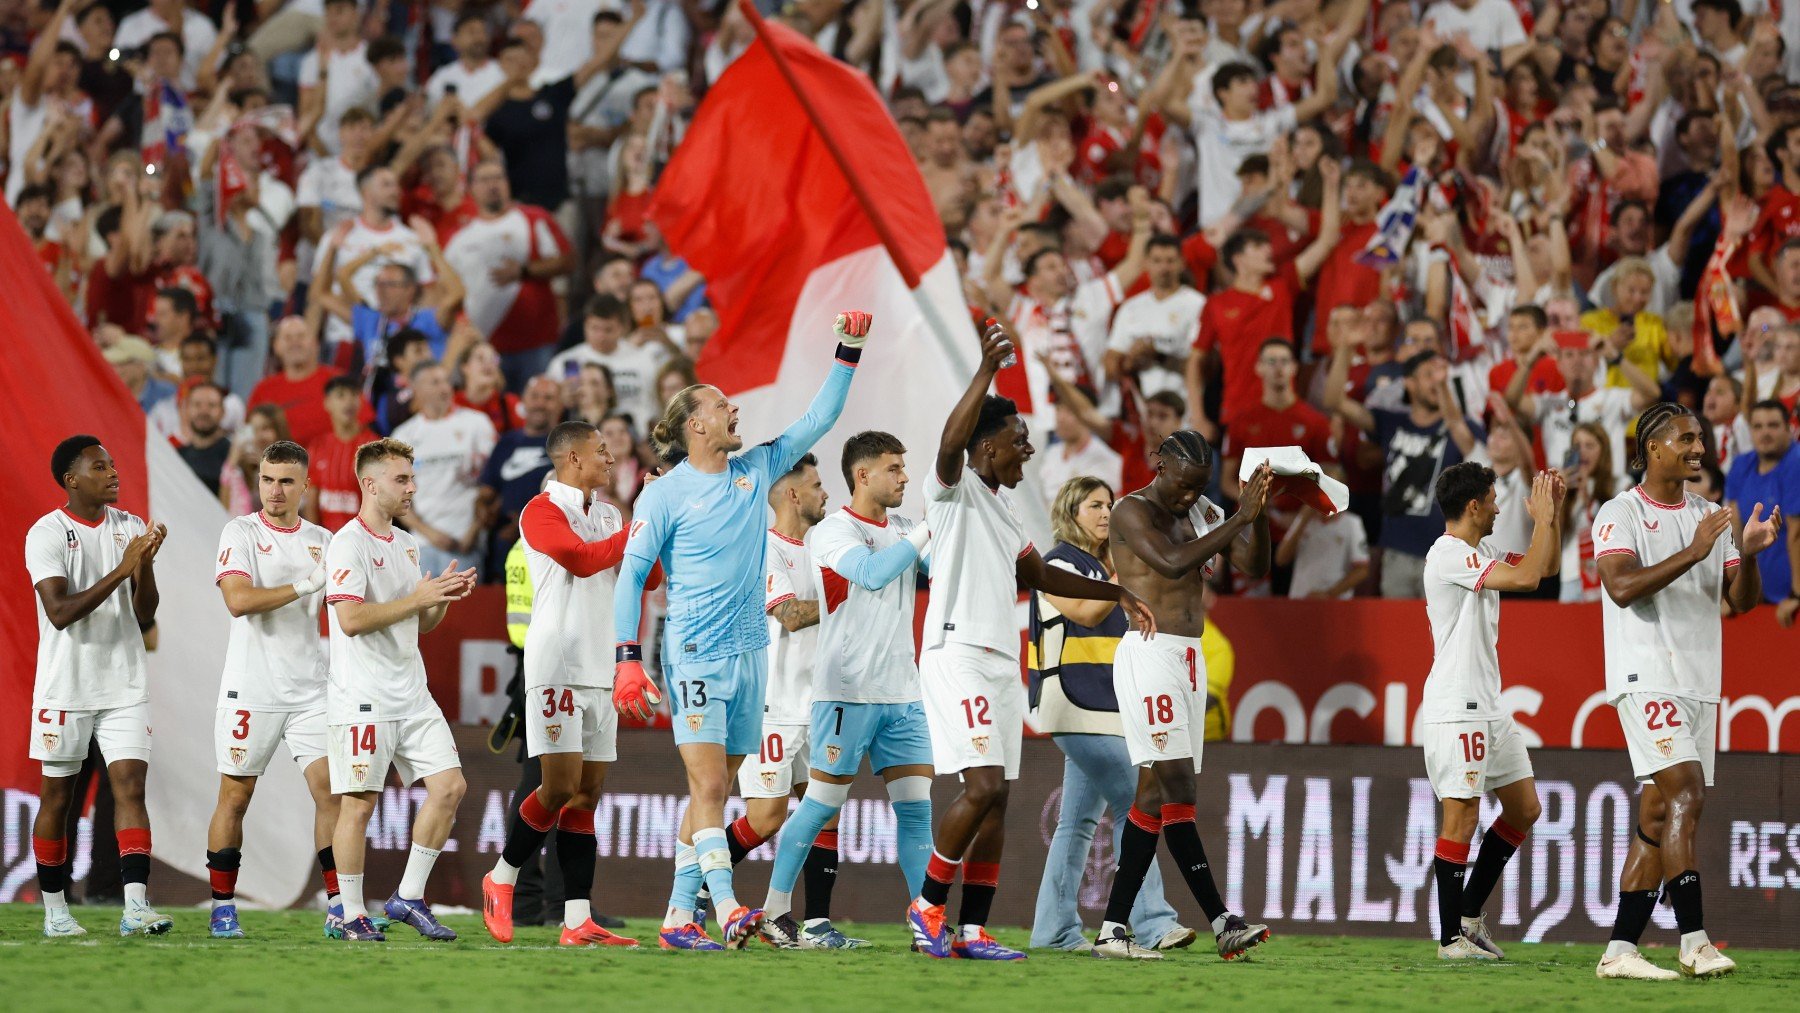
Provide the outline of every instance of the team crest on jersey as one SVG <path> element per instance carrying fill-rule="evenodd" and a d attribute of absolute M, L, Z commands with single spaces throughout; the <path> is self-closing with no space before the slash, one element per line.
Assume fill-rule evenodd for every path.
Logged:
<path fill-rule="evenodd" d="M 122 550 L 126 547 L 127 541 L 126 536 L 121 532 L 114 532 L 113 537 L 116 547 Z"/>
<path fill-rule="evenodd" d="M 248 751 L 242 747 L 230 747 L 229 752 L 232 763 L 237 766 L 242 766 Z"/>
<path fill-rule="evenodd" d="M 361 785 L 366 784 L 370 768 L 369 763 L 355 763 L 351 765 L 351 774 L 356 784 Z"/>
<path fill-rule="evenodd" d="M 41 734 L 41 740 L 46 751 L 54 751 L 59 741 L 59 737 L 58 733 L 46 732 Z"/>
<path fill-rule="evenodd" d="M 825 745 L 824 750 L 828 763 L 836 765 L 842 752 L 840 747 L 835 745 Z"/>
<path fill-rule="evenodd" d="M 1159 751 L 1165 751 L 1168 738 L 1168 733 L 1164 732 L 1151 733 L 1151 738 L 1153 746 Z"/>
<path fill-rule="evenodd" d="M 559 741 L 562 728 L 562 724 L 558 723 L 545 726 L 545 734 L 550 743 L 554 744 Z"/>
<path fill-rule="evenodd" d="M 322 552 L 321 548 L 315 545 L 307 546 L 309 554 L 316 564 L 322 560 Z"/>
<path fill-rule="evenodd" d="M 765 789 L 773 789 L 778 776 L 778 771 L 766 770 L 759 773 L 760 779 Z"/>
<path fill-rule="evenodd" d="M 700 714 L 690 714 L 685 716 L 685 721 L 691 733 L 697 733 L 700 729 L 703 723 L 704 715 Z"/>
<path fill-rule="evenodd" d="M 1603 543 L 1610 542 L 1614 533 L 1616 525 L 1610 522 L 1600 526 L 1597 533 L 1599 541 Z"/>
<path fill-rule="evenodd" d="M 414 566 L 418 566 L 418 554 L 416 548 L 410 548 L 406 550 L 409 560 Z"/>
<path fill-rule="evenodd" d="M 1209 524 L 1215 523 L 1220 519 L 1221 515 L 1215 506 L 1209 506 L 1204 515 L 1205 522 Z"/>
<path fill-rule="evenodd" d="M 985 756 L 987 754 L 989 745 L 989 736 L 976 736 L 971 738 L 972 745 L 978 753 Z"/>
<path fill-rule="evenodd" d="M 1656 740 L 1656 747 L 1661 754 L 1666 758 L 1671 757 L 1673 752 L 1672 743 L 1672 737 L 1667 737 Z"/>
<path fill-rule="evenodd" d="M 1475 788 L 1479 777 L 1479 771 L 1472 770 L 1465 772 L 1465 781 L 1469 788 Z"/>
<path fill-rule="evenodd" d="M 734 484 L 740 489 L 747 492 L 752 491 L 754 485 L 749 478 L 745 476 L 740 476 L 734 480 Z"/>

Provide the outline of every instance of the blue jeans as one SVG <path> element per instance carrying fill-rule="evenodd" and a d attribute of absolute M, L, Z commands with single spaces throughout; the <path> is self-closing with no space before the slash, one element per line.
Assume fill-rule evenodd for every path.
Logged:
<path fill-rule="evenodd" d="M 1113 854 L 1117 856 L 1124 819 L 1137 794 L 1137 768 L 1130 763 L 1123 737 L 1091 734 L 1061 734 L 1052 737 L 1066 758 L 1059 817 L 1046 860 L 1038 895 L 1030 945 L 1036 947 L 1069 948 L 1082 942 L 1086 935 L 1079 916 L 1082 885 L 1099 816 L 1110 807 L 1113 814 Z M 1177 914 L 1166 901 L 1158 864 L 1152 863 L 1131 913 L 1132 927 L 1142 945 L 1151 946 L 1178 925 Z M 1111 883 L 1110 865 L 1102 876 L 1107 889 Z"/>

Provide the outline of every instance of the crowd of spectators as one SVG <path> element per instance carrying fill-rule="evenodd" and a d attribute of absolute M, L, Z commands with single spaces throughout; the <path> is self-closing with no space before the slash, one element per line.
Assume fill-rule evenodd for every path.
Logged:
<path fill-rule="evenodd" d="M 1599 594 L 1587 521 L 1605 498 L 1630 488 L 1634 414 L 1657 399 L 1687 403 L 1705 420 L 1712 453 L 1697 494 L 1800 510 L 1794 427 L 1800 372 L 1800 2 L 1784 0 L 803 0 L 757 7 L 871 77 L 913 153 L 957 257 L 971 314 L 1006 318 L 1025 351 L 995 386 L 1019 403 L 1041 445 L 1034 477 L 1048 498 L 1071 476 L 1097 476 L 1121 494 L 1148 480 L 1159 440 L 1181 426 L 1197 428 L 1218 448 L 1215 498 L 1234 499 L 1246 448 L 1295 444 L 1351 488 L 1352 510 L 1334 518 L 1277 502 L 1277 572 L 1239 594 L 1418 596 L 1425 550 L 1443 528 L 1431 489 L 1443 467 L 1471 458 L 1500 473 L 1502 548 L 1524 549 L 1530 472 L 1560 468 L 1569 482 L 1560 598 L 1583 601 Z M 704 280 L 665 245 L 649 213 L 659 176 L 706 92 L 754 37 L 736 4 L 698 0 L 149 0 L 9 0 L 0 5 L 6 196 L 51 275 L 159 431 L 232 510 L 256 507 L 252 462 L 270 440 L 294 438 L 313 453 L 309 517 L 337 526 L 355 513 L 354 446 L 390 433 L 417 447 L 420 488 L 411 525 L 435 561 L 477 559 L 496 580 L 520 510 L 546 473 L 541 437 L 564 416 L 599 424 L 618 465 L 609 497 L 626 512 L 653 460 L 642 437 L 718 329 Z M 1794 572 L 1784 540 L 1764 560 L 1768 597 L 1789 600 Z"/>

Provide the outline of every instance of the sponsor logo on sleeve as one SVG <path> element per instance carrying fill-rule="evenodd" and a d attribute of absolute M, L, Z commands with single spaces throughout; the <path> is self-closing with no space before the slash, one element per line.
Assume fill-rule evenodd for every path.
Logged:
<path fill-rule="evenodd" d="M 1616 524 L 1609 522 L 1600 526 L 1598 533 L 1598 540 L 1603 543 L 1607 543 L 1611 541 L 1615 532 Z"/>
<path fill-rule="evenodd" d="M 220 553 L 218 560 L 220 566 L 228 566 L 232 550 L 227 548 Z"/>

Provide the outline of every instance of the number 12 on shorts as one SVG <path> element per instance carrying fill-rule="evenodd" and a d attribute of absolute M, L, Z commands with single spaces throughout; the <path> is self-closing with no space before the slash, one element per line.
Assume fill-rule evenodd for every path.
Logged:
<path fill-rule="evenodd" d="M 965 717 L 969 727 L 973 728 L 979 725 L 984 726 L 991 725 L 990 710 L 990 704 L 986 696 L 977 696 L 972 698 L 962 700 L 961 705 L 965 712 Z"/>

